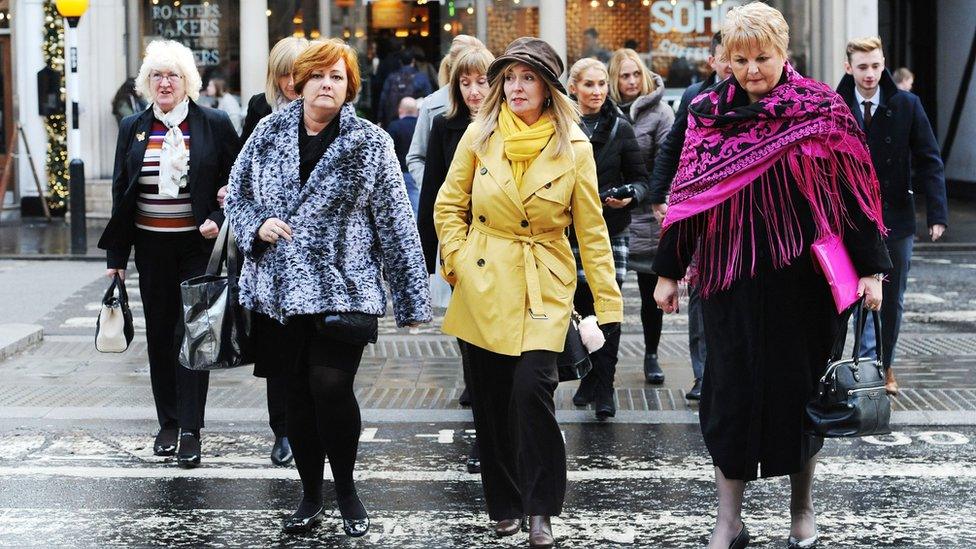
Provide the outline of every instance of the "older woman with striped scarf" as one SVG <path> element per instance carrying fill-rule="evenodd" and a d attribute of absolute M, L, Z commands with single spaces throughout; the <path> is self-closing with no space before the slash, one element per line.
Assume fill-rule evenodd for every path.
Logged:
<path fill-rule="evenodd" d="M 654 298 L 666 314 L 677 310 L 677 283 L 695 256 L 697 266 L 688 278 L 701 292 L 708 360 L 703 379 L 700 419 L 704 440 L 715 467 L 719 509 L 709 548 L 744 548 L 750 537 L 740 517 L 745 483 L 763 477 L 789 475 L 791 488 L 789 547 L 809 549 L 818 543 L 812 492 L 816 457 L 824 439 L 811 434 L 805 411 L 829 358 L 838 351 L 832 345 L 845 322 L 837 312 L 825 277 L 816 271 L 810 249 L 815 240 L 833 235 L 841 238 L 860 277 L 859 290 L 871 310 L 881 308 L 881 282 L 875 276 L 892 267 L 882 239 L 883 227 L 879 187 L 861 130 L 843 100 L 824 84 L 799 75 L 786 60 L 789 30 L 781 12 L 758 2 L 730 10 L 721 32 L 734 75 L 699 96 L 690 106 L 687 135 L 669 203 L 654 269 L 660 276 Z"/>

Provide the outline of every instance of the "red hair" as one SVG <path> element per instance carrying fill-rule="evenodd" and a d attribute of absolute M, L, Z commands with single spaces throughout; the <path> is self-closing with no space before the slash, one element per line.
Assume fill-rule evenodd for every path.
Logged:
<path fill-rule="evenodd" d="M 356 51 L 341 40 L 333 38 L 328 40 L 312 42 L 296 59 L 293 66 L 294 89 L 300 94 L 315 70 L 323 71 L 336 64 L 341 58 L 345 63 L 348 82 L 346 101 L 351 101 L 358 93 L 361 83 L 361 79 Z"/>

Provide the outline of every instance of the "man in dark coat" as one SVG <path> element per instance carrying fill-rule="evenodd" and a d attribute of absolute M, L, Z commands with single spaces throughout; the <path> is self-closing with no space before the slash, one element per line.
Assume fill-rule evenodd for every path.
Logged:
<path fill-rule="evenodd" d="M 393 139 L 395 152 L 400 165 L 415 218 L 418 212 L 419 188 L 407 168 L 406 159 L 417 122 L 418 108 L 417 100 L 412 97 L 405 97 L 400 100 L 398 111 L 398 118 L 390 123 L 386 129 Z"/>
<path fill-rule="evenodd" d="M 694 98 L 717 82 L 729 77 L 732 73 L 729 62 L 722 60 L 724 49 L 721 42 L 721 33 L 715 33 L 712 38 L 708 63 L 713 72 L 706 80 L 689 86 L 683 93 L 674 123 L 666 139 L 660 147 L 655 159 L 648 198 L 658 222 L 662 221 L 667 210 L 667 198 L 673 180 L 678 169 L 681 150 L 684 144 L 688 123 L 688 107 Z M 689 400 L 700 400 L 706 353 L 703 322 L 699 294 L 693 289 L 689 289 L 689 347 L 695 383 L 686 396 Z"/>
<path fill-rule="evenodd" d="M 898 89 L 885 67 L 881 40 L 876 37 L 851 40 L 847 46 L 846 72 L 837 89 L 861 124 L 867 136 L 868 145 L 881 187 L 885 224 L 889 230 L 886 243 L 894 267 L 884 285 L 881 315 L 883 355 L 882 360 L 887 369 L 886 387 L 891 394 L 897 394 L 898 388 L 891 366 L 903 311 L 903 303 L 916 228 L 913 188 L 925 189 L 927 220 L 931 241 L 937 241 L 946 230 L 948 217 L 944 167 L 937 142 L 926 114 L 917 96 Z M 874 356 L 874 325 L 869 322 L 863 340 L 862 355 Z"/>

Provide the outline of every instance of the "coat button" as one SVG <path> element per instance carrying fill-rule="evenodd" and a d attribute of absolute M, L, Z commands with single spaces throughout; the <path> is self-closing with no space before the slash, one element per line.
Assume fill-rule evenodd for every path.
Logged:
<path fill-rule="evenodd" d="M 548 189 L 552 187 L 552 183 L 550 182 L 545 185 L 546 190 L 547 189 Z"/>
<path fill-rule="evenodd" d="M 478 219 L 481 223 L 485 223 L 486 221 L 486 217 L 482 215 L 481 214 L 478 218 Z"/>
<path fill-rule="evenodd" d="M 481 176 L 482 175 L 486 175 L 488 172 L 487 168 L 486 167 L 482 167 L 480 171 Z"/>
<path fill-rule="evenodd" d="M 884 141 L 886 144 L 890 144 L 892 142 L 892 138 L 889 136 L 887 137 L 885 137 Z"/>
<path fill-rule="evenodd" d="M 526 220 L 522 220 L 520 224 L 522 226 L 520 227 L 526 228 L 529 226 L 529 222 Z"/>
<path fill-rule="evenodd" d="M 887 158 L 889 159 L 886 159 L 886 164 L 891 165 L 893 161 L 891 158 Z"/>
<path fill-rule="evenodd" d="M 484 259 L 483 258 L 479 258 L 477 262 L 477 264 L 479 267 L 483 267 L 485 264 L 486 263 Z"/>

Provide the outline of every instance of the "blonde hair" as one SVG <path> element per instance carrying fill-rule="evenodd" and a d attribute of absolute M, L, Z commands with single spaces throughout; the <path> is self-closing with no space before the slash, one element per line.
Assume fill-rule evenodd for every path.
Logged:
<path fill-rule="evenodd" d="M 741 52 L 753 48 L 764 49 L 771 47 L 784 58 L 788 57 L 787 51 L 789 44 L 789 26 L 781 12 L 766 4 L 759 1 L 733 8 L 727 14 L 721 29 L 722 43 L 724 50 L 722 57 L 722 61 L 728 61 L 733 52 Z"/>
<path fill-rule="evenodd" d="M 849 63 L 854 52 L 868 53 L 875 50 L 879 50 L 883 56 L 883 44 L 880 37 L 874 36 L 868 37 L 856 38 L 849 41 L 846 47 L 846 55 Z"/>
<path fill-rule="evenodd" d="M 457 58 L 469 48 L 486 48 L 483 42 L 477 38 L 469 35 L 459 34 L 453 39 L 448 53 L 442 60 L 439 66 L 438 75 L 438 85 L 442 87 L 448 84 L 450 81 L 453 65 Z"/>
<path fill-rule="evenodd" d="M 575 86 L 579 81 L 583 73 L 591 69 L 599 69 L 606 75 L 609 82 L 610 78 L 607 68 L 600 60 L 593 58 L 582 58 L 575 63 L 570 69 L 568 79 L 568 86 Z"/>
<path fill-rule="evenodd" d="M 578 105 L 532 68 L 538 79 L 546 84 L 550 99 L 549 105 L 543 107 L 543 111 L 551 114 L 555 128 L 555 136 L 557 143 L 555 151 L 556 155 L 568 154 L 571 150 L 570 132 L 580 122 L 580 116 Z M 504 75 L 521 61 L 511 61 L 502 67 L 497 76 L 492 83 L 489 93 L 480 109 L 476 119 L 480 127 L 472 145 L 473 150 L 479 153 L 485 153 L 490 138 L 497 128 L 502 103 L 504 102 Z"/>
<path fill-rule="evenodd" d="M 186 94 L 193 102 L 198 99 L 202 85 L 202 80 L 195 63 L 192 51 L 184 45 L 172 40 L 154 40 L 147 45 L 143 61 L 136 79 L 136 90 L 151 103 L 155 102 L 155 97 L 151 91 L 150 80 L 151 73 L 155 71 L 168 70 L 182 77 Z"/>
<path fill-rule="evenodd" d="M 265 92 L 266 101 L 275 110 L 278 104 L 287 100 L 279 87 L 278 79 L 284 76 L 292 74 L 295 60 L 309 45 L 309 41 L 304 38 L 294 37 L 287 37 L 278 41 L 270 51 Z"/>
<path fill-rule="evenodd" d="M 463 109 L 467 110 L 460 88 L 460 78 L 465 75 L 473 73 L 483 75 L 487 75 L 488 68 L 495 57 L 486 47 L 473 47 L 463 52 L 453 64 L 449 81 L 448 106 L 446 111 L 445 118 L 453 118 Z"/>
<path fill-rule="evenodd" d="M 626 48 L 622 48 L 615 51 L 611 56 L 608 69 L 609 87 L 609 93 L 611 98 L 615 103 L 620 104 L 624 102 L 619 90 L 619 78 L 623 62 L 629 60 L 634 62 L 638 67 L 641 73 L 641 88 L 640 95 L 643 96 L 653 92 L 656 88 L 652 73 L 645 64 L 637 52 L 632 49 Z"/>

